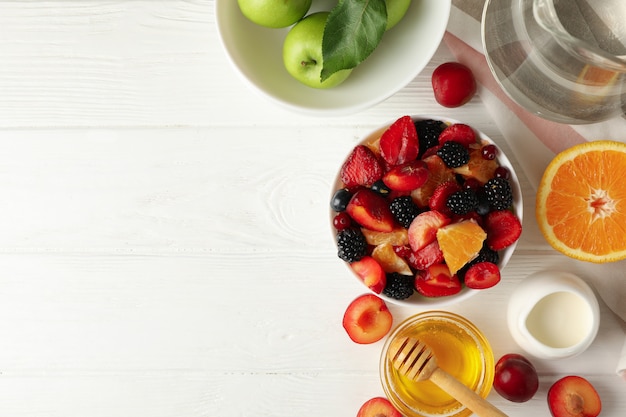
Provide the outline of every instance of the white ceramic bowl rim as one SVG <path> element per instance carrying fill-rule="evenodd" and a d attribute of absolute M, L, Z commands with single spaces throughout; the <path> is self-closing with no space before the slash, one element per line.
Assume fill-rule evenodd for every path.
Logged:
<path fill-rule="evenodd" d="M 489 290 L 476 290 L 463 286 L 463 290 L 453 296 L 435 297 L 430 298 L 422 296 L 416 292 L 410 298 L 403 300 L 399 300 L 389 297 L 382 293 L 376 294 L 386 302 L 403 306 L 417 307 L 423 310 L 439 308 L 460 302 L 472 297 L 480 292 Z M 523 205 L 521 188 L 515 170 L 507 156 L 499 149 L 497 159 L 500 165 L 507 168 L 511 174 L 510 182 L 512 189 L 514 201 L 513 206 L 513 211 L 522 222 L 523 216 Z M 473 128 L 481 141 L 491 143 L 496 143 L 482 132 L 473 127 L 471 123 L 460 121 L 455 119 L 438 116 L 428 115 L 409 115 L 415 120 L 426 120 L 430 119 L 437 120 L 450 124 L 462 123 L 467 124 Z M 500 269 L 504 268 L 510 259 L 514 252 L 518 242 L 516 241 L 510 246 L 499 252 L 500 258 L 499 263 Z M 361 140 L 364 140 L 385 127 L 391 125 L 397 118 L 376 128 L 365 134 Z M 331 197 L 338 188 L 341 182 L 337 174 L 331 192 Z M 332 224 L 332 220 L 336 213 L 330 209 L 330 228 L 331 232 L 335 232 Z M 344 263 L 352 275 L 363 284 L 351 269 L 349 264 L 338 259 Z"/>
<path fill-rule="evenodd" d="M 231 65 L 237 73 L 252 90 L 274 103 L 289 110 L 314 116 L 340 116 L 354 113 L 370 107 L 386 99 L 408 84 L 423 70 L 437 50 L 445 32 L 451 9 L 451 0 L 413 0 L 405 18 L 385 34 L 379 46 L 369 58 L 355 69 L 346 82 L 334 88 L 323 90 L 312 89 L 299 83 L 285 71 L 282 61 L 282 41 L 289 29 L 270 29 L 261 27 L 247 20 L 241 13 L 236 0 L 215 0 L 215 17 L 220 41 Z M 330 10 L 336 2 L 331 0 L 315 0 L 309 14 L 321 10 Z"/>

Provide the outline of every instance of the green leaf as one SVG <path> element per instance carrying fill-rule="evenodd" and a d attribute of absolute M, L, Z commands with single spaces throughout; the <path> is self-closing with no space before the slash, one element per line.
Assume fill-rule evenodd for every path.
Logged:
<path fill-rule="evenodd" d="M 386 0 L 341 0 L 331 11 L 328 17 L 324 32 L 322 45 L 323 67 L 321 73 L 321 81 L 324 81 L 334 73 L 341 70 L 354 68 L 368 57 L 378 45 L 385 31 L 387 22 Z"/>

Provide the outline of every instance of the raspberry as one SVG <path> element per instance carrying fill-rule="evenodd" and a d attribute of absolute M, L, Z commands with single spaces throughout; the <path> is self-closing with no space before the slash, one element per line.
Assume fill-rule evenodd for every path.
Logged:
<path fill-rule="evenodd" d="M 459 215 L 463 215 L 475 210 L 479 203 L 478 197 L 474 191 L 470 189 L 465 189 L 456 192 L 449 196 L 446 202 L 446 206 L 450 209 L 452 213 Z"/>
<path fill-rule="evenodd" d="M 491 208 L 495 210 L 504 210 L 509 208 L 513 202 L 512 190 L 509 181 L 504 178 L 498 178 L 491 178 L 484 186 L 484 191 L 488 202 Z"/>
<path fill-rule="evenodd" d="M 394 299 L 401 300 L 405 299 L 409 297 L 413 294 L 414 290 L 414 276 L 405 275 L 395 272 L 393 273 L 387 274 L 387 280 L 386 285 L 382 293 Z"/>
<path fill-rule="evenodd" d="M 420 212 L 419 207 L 415 204 L 410 196 L 403 196 L 395 198 L 391 203 L 389 207 L 392 213 L 395 218 L 403 227 L 408 228 L 413 220 Z"/>
<path fill-rule="evenodd" d="M 367 243 L 365 237 L 359 229 L 347 229 L 340 231 L 337 235 L 338 257 L 347 262 L 351 263 L 359 260 L 366 255 L 367 247 Z"/>
<path fill-rule="evenodd" d="M 453 141 L 446 141 L 442 146 L 437 152 L 437 154 L 444 162 L 448 167 L 453 168 L 457 168 L 468 163 L 470 159 L 469 151 L 461 144 L 457 142 Z"/>
<path fill-rule="evenodd" d="M 424 120 L 416 121 L 415 125 L 417 132 L 419 144 L 419 153 L 418 158 L 421 158 L 427 150 L 439 144 L 439 136 L 446 126 L 442 122 L 430 119 Z"/>

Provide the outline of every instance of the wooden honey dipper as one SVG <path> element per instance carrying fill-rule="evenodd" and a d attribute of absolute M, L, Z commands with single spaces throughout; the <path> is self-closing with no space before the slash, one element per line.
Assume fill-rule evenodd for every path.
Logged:
<path fill-rule="evenodd" d="M 392 342 L 388 351 L 388 357 L 391 361 L 394 368 L 401 374 L 414 381 L 430 380 L 474 413 L 482 417 L 508 417 L 504 413 L 438 366 L 436 359 L 431 350 L 427 345 L 412 337 L 403 337 Z"/>

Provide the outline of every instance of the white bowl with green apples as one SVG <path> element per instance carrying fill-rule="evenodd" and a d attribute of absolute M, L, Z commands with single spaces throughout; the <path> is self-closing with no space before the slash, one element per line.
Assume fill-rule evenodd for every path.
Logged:
<path fill-rule="evenodd" d="M 358 112 L 383 101 L 410 83 L 424 68 L 437 50 L 445 32 L 451 7 L 451 0 L 374 0 L 367 2 L 356 0 L 294 0 L 287 5 L 281 0 L 215 0 L 215 14 L 219 36 L 227 56 L 233 67 L 249 87 L 275 104 L 300 113 L 319 116 L 340 116 Z M 356 38 L 347 39 L 336 32 L 333 37 L 327 36 L 324 51 L 325 62 L 322 62 L 322 40 L 326 24 L 334 18 L 334 27 L 351 29 L 345 18 L 354 16 L 359 7 L 368 7 L 365 11 L 378 20 L 378 27 L 368 22 L 367 35 L 363 20 L 353 21 L 352 32 L 359 32 Z M 343 6 L 343 17 L 323 15 L 317 13 L 336 12 Z M 366 48 L 363 39 L 373 33 L 376 40 Z M 322 68 L 324 72 L 325 81 L 320 81 Z M 384 7 L 385 16 L 381 15 L 379 7 Z M 381 18 L 386 19 L 381 29 Z"/>

